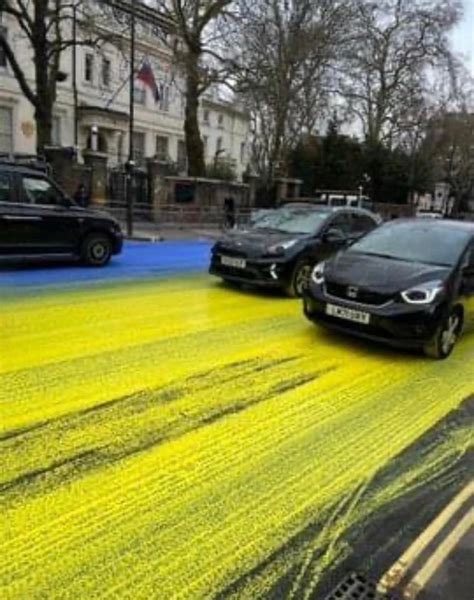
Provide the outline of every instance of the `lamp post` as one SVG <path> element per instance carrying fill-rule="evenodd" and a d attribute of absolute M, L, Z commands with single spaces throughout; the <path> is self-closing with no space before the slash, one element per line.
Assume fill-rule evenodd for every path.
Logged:
<path fill-rule="evenodd" d="M 134 81 L 135 55 L 135 30 L 136 26 L 135 13 L 135 0 L 131 0 L 131 5 L 132 9 L 131 13 L 130 46 L 130 60 L 129 103 L 129 146 L 128 159 L 126 167 L 127 195 L 127 209 L 126 213 L 127 221 L 127 234 L 130 238 L 133 234 L 133 213 L 134 191 L 134 169 L 135 165 L 134 160 Z"/>
<path fill-rule="evenodd" d="M 74 145 L 77 150 L 78 146 L 78 101 L 77 78 L 77 7 L 75 3 L 73 6 L 72 31 L 73 44 L 72 47 L 72 77 L 73 99 L 73 110 L 74 132 Z"/>

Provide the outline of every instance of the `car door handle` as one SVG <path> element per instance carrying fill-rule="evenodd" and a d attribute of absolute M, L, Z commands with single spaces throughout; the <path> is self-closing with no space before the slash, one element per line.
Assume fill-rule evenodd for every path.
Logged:
<path fill-rule="evenodd" d="M 9 221 L 41 221 L 43 217 L 37 216 L 25 216 L 9 215 L 5 215 L 4 214 L 3 219 Z"/>

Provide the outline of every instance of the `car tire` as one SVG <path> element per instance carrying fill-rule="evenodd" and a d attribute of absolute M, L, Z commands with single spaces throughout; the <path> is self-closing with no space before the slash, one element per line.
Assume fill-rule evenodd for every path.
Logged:
<path fill-rule="evenodd" d="M 112 255 L 112 243 L 110 239 L 106 234 L 96 233 L 91 233 L 82 241 L 80 254 L 82 262 L 87 265 L 97 267 L 105 266 L 109 262 Z"/>
<path fill-rule="evenodd" d="M 284 288 L 287 295 L 294 298 L 301 297 L 305 288 L 309 285 L 313 263 L 307 258 L 300 258 L 296 263 L 291 273 L 290 279 L 287 286 Z"/>
<path fill-rule="evenodd" d="M 438 328 L 435 335 L 429 344 L 426 345 L 424 349 L 425 354 L 431 358 L 442 360 L 448 358 L 452 352 L 462 331 L 463 325 L 463 317 L 462 310 L 455 306 L 443 320 L 442 324 Z"/>

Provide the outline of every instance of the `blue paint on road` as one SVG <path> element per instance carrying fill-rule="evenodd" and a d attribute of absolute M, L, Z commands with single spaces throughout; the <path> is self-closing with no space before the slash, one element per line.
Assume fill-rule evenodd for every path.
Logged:
<path fill-rule="evenodd" d="M 33 286 L 65 285 L 146 278 L 160 277 L 174 273 L 194 271 L 205 271 L 209 264 L 209 256 L 211 243 L 199 241 L 172 241 L 158 243 L 136 242 L 127 242 L 121 255 L 112 258 L 110 264 L 103 268 L 91 268 L 72 263 L 63 263 L 41 262 L 25 264 L 13 267 L 0 266 L 0 288 L 13 288 Z"/>

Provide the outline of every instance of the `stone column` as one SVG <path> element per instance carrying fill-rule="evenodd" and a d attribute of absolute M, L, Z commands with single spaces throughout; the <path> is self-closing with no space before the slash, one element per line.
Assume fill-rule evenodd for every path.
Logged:
<path fill-rule="evenodd" d="M 107 154 L 91 151 L 93 150 L 83 150 L 83 156 L 85 164 L 91 168 L 92 175 L 91 182 L 90 198 L 91 204 L 106 204 L 107 200 Z"/>
<path fill-rule="evenodd" d="M 50 166 L 52 171 L 52 177 L 63 189 L 68 190 L 71 186 L 70 178 L 73 165 L 76 165 L 76 157 L 74 148 L 70 147 L 47 147 L 44 151 L 46 159 Z"/>
<path fill-rule="evenodd" d="M 248 194 L 247 202 L 249 208 L 253 208 L 256 206 L 257 192 L 260 179 L 258 175 L 254 174 L 246 174 L 243 179 L 246 184 L 248 184 L 248 190 L 247 194 Z"/>
<path fill-rule="evenodd" d="M 275 179 L 274 182 L 276 190 L 275 193 L 275 203 L 277 207 L 287 198 L 287 183 L 286 179 Z"/>
<path fill-rule="evenodd" d="M 295 189 L 294 187 L 295 194 L 294 198 L 300 198 L 301 193 L 301 189 L 303 182 L 302 180 L 295 180 Z"/>

